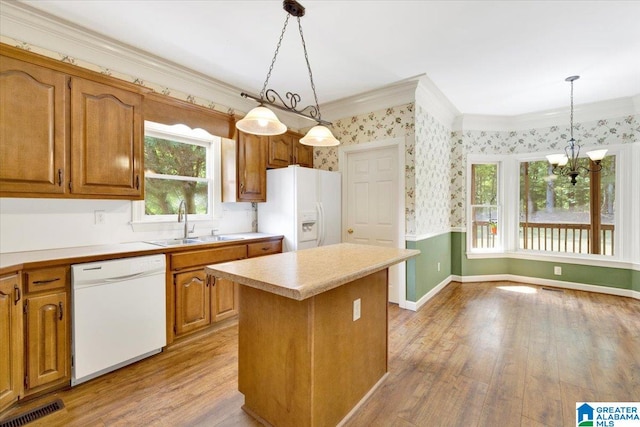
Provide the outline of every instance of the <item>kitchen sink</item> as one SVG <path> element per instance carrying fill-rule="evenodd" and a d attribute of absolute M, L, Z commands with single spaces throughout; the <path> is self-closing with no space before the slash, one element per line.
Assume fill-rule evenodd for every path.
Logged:
<path fill-rule="evenodd" d="M 228 236 L 216 235 L 204 235 L 206 236 L 202 236 L 195 238 L 200 240 L 203 242 L 210 242 L 223 241 L 240 240 L 243 238 L 241 237 Z"/>
<path fill-rule="evenodd" d="M 181 245 L 187 245 L 202 244 L 214 242 L 230 241 L 237 240 L 241 240 L 243 237 L 224 236 L 218 235 L 207 235 L 191 238 L 184 238 L 168 239 L 148 241 L 146 243 L 152 244 L 165 247 Z"/>

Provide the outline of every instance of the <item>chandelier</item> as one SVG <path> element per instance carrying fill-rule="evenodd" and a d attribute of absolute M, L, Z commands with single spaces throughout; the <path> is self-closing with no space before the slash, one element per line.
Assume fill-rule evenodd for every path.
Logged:
<path fill-rule="evenodd" d="M 270 66 L 260 94 L 255 96 L 242 91 L 241 96 L 258 102 L 259 106 L 253 109 L 242 119 L 235 124 L 237 128 L 246 133 L 258 135 L 278 135 L 287 132 L 287 126 L 281 122 L 270 108 L 286 111 L 307 119 L 317 122 L 300 141 L 302 144 L 314 146 L 333 146 L 341 144 L 326 126 L 332 123 L 322 120 L 317 96 L 307 52 L 300 19 L 305 13 L 305 8 L 294 0 L 283 0 L 283 9 L 288 13 Z M 267 87 L 287 26 L 290 16 L 295 16 L 297 20 L 312 90 L 316 103 L 303 108 L 297 108 L 301 98 L 299 94 L 291 92 L 287 92 L 284 98 L 276 91 Z"/>
<path fill-rule="evenodd" d="M 580 146 L 576 142 L 573 135 L 573 131 L 574 127 L 573 122 L 574 115 L 573 96 L 573 82 L 579 78 L 579 76 L 570 76 L 564 80 L 571 83 L 571 99 L 570 122 L 570 139 L 564 154 L 552 154 L 546 156 L 553 168 L 552 170 L 553 174 L 561 176 L 567 176 L 571 178 L 571 182 L 574 186 L 577 182 L 576 178 L 579 176 L 585 176 L 591 172 L 599 172 L 602 168 L 601 162 L 608 150 L 604 149 L 590 151 L 586 153 L 594 164 L 592 169 L 579 165 L 578 163 L 580 151 Z"/>

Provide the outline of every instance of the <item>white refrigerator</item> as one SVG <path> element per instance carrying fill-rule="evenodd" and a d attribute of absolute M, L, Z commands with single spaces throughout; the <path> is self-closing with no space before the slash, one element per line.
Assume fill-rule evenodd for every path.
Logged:
<path fill-rule="evenodd" d="M 258 232 L 284 235 L 283 252 L 292 251 L 337 243 L 341 243 L 341 176 L 340 172 L 334 172 L 297 166 L 290 166 L 286 168 L 272 169 L 267 171 L 267 201 L 258 205 Z"/>

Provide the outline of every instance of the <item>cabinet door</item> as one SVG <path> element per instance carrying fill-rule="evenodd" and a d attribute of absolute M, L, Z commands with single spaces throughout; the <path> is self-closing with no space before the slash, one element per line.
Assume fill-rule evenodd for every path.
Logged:
<path fill-rule="evenodd" d="M 27 389 L 32 389 L 36 387 L 69 377 L 69 338 L 67 292 L 58 293 L 32 297 L 27 298 L 26 320 L 27 360 Z"/>
<path fill-rule="evenodd" d="M 66 135 L 66 121 L 67 77 L 61 73 L 4 56 L 0 60 L 0 192 L 4 195 L 18 195 L 24 193 L 63 194 L 66 188 L 65 151 Z"/>
<path fill-rule="evenodd" d="M 16 401 L 22 392 L 23 360 L 23 340 L 22 307 L 21 289 L 19 275 L 15 274 L 0 279 L 0 344 L 0 389 L 0 411 Z"/>
<path fill-rule="evenodd" d="M 313 147 L 302 144 L 298 142 L 300 135 L 295 139 L 293 148 L 294 154 L 294 163 L 299 165 L 303 167 L 313 168 Z"/>
<path fill-rule="evenodd" d="M 290 133 L 285 133 L 285 134 L 268 137 L 268 148 L 267 167 L 274 168 L 286 167 L 293 163 L 293 156 L 292 151 L 294 140 Z"/>
<path fill-rule="evenodd" d="M 205 279 L 205 274 L 203 269 L 200 270 L 174 274 L 175 292 L 175 332 L 177 336 L 200 328 L 210 324 L 210 291 Z"/>
<path fill-rule="evenodd" d="M 142 155 L 143 151 L 143 123 L 141 115 L 142 97 L 135 93 L 79 78 L 71 78 L 71 148 L 72 174 L 71 191 L 76 194 L 108 196 L 135 199 L 143 198 Z"/>
<path fill-rule="evenodd" d="M 237 163 L 238 167 L 237 171 L 238 193 L 238 201 L 247 202 L 262 202 L 266 201 L 266 157 L 268 137 L 248 134 L 238 132 L 238 156 Z"/>
<path fill-rule="evenodd" d="M 238 313 L 238 284 L 228 279 L 215 278 L 212 289 L 212 297 L 211 304 L 212 320 L 215 322 L 234 316 Z"/>

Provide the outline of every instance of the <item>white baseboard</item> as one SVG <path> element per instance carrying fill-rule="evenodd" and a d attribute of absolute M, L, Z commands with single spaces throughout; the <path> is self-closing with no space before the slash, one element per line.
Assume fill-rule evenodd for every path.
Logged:
<path fill-rule="evenodd" d="M 406 301 L 406 304 L 404 308 L 414 311 L 419 310 L 426 302 L 432 298 L 451 282 L 455 279 L 452 278 L 456 276 L 451 276 L 451 275 L 446 278 L 430 291 L 422 297 L 416 302 Z"/>
<path fill-rule="evenodd" d="M 624 289 L 597 285 L 591 285 L 573 282 L 539 278 L 508 274 L 499 274 L 495 275 L 459 276 L 451 276 L 453 281 L 459 281 L 463 283 L 489 281 L 511 281 L 537 285 L 547 285 L 555 287 L 569 289 L 608 294 L 619 296 L 629 297 L 640 300 L 640 292 L 628 289 Z"/>
<path fill-rule="evenodd" d="M 488 275 L 466 276 L 450 275 L 416 302 L 406 301 L 406 305 L 404 308 L 414 311 L 418 311 L 421 307 L 449 284 L 454 281 L 465 283 L 476 282 L 499 281 L 510 281 L 544 286 L 545 285 L 561 288 L 614 295 L 619 296 L 628 297 L 640 300 L 640 292 L 628 289 L 615 288 L 604 286 L 583 284 L 579 283 L 523 276 L 508 274 L 498 274 L 494 275 Z"/>

